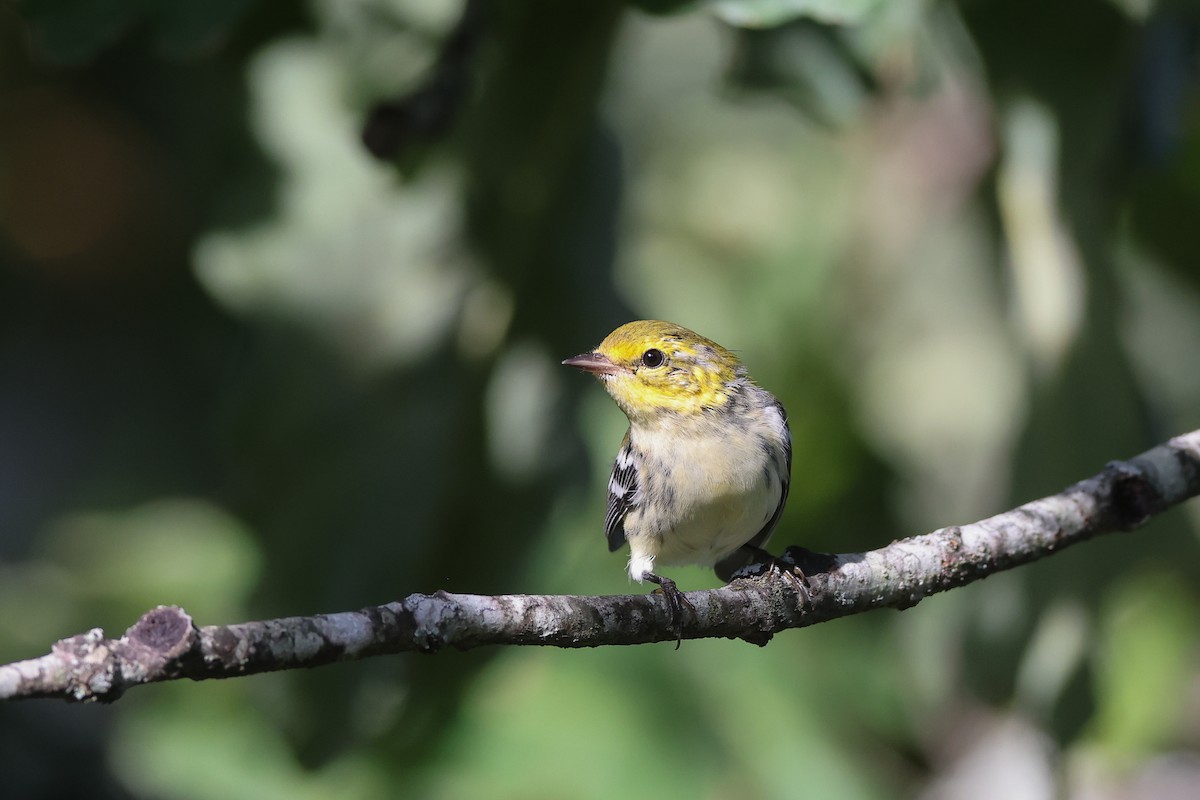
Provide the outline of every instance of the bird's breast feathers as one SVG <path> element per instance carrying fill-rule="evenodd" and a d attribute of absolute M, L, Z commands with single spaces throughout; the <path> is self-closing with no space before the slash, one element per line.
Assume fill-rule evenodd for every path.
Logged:
<path fill-rule="evenodd" d="M 786 494 L 790 440 L 783 411 L 773 404 L 762 414 L 745 422 L 747 429 L 732 437 L 718 426 L 699 423 L 688 428 L 635 428 L 630 431 L 629 450 L 637 467 L 637 494 L 624 516 L 624 532 L 634 553 L 644 553 L 664 563 L 712 565 L 752 539 L 772 518 Z"/>

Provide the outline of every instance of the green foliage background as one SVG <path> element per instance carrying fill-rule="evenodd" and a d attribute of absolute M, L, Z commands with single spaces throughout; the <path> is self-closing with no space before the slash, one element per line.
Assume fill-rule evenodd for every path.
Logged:
<path fill-rule="evenodd" d="M 995 513 L 1200 424 L 1200 137 L 1197 72 L 1200 14 L 1153 1 L 728 0 L 711 3 L 519 0 L 490 7 L 451 124 L 408 140 L 391 165 L 370 158 L 359 137 L 372 106 L 420 87 L 462 8 L 449 0 L 140 3 L 127 0 L 29 0 L 0 6 L 0 660 L 39 656 L 55 640 L 99 625 L 116 634 L 156 603 L 183 605 L 201 624 L 351 609 L 425 591 L 618 593 L 632 590 L 600 533 L 605 476 L 625 422 L 597 385 L 557 365 L 632 317 L 673 319 L 734 348 L 790 411 L 796 445 L 792 499 L 773 543 L 844 552 Z M 0 706 L 0 789 L 6 797 L 664 797 L 1184 797 L 1200 778 L 1196 504 L 1127 537 L 1113 537 L 894 613 L 877 613 L 779 636 L 765 650 L 723 640 L 581 652 L 512 649 L 391 658 L 239 680 L 146 687 L 107 707 L 30 703 Z M 678 569 L 685 589 L 715 585 L 707 571 Z"/>

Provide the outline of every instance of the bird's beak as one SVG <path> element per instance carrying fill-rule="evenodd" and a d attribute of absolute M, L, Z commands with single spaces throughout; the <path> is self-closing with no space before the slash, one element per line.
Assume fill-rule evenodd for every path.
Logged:
<path fill-rule="evenodd" d="M 563 365 L 575 367 L 598 376 L 609 374 L 615 374 L 621 371 L 621 368 L 605 355 L 595 352 L 589 352 L 562 361 Z"/>

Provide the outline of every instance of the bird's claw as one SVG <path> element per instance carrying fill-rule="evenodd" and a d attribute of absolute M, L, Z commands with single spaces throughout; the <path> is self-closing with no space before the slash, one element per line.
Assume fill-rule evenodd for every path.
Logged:
<path fill-rule="evenodd" d="M 671 612 L 672 630 L 677 636 L 676 649 L 680 647 L 682 639 L 685 609 L 695 618 L 696 612 L 695 607 L 679 589 L 673 580 L 648 572 L 643 578 L 659 585 L 655 592 L 663 595 Z"/>
<path fill-rule="evenodd" d="M 769 556 L 763 560 L 746 566 L 734 573 L 738 577 L 756 577 L 769 574 L 776 579 L 782 579 L 789 583 L 804 605 L 811 605 L 812 600 L 810 587 L 807 576 L 789 551 L 780 556 Z"/>
<path fill-rule="evenodd" d="M 803 606 L 811 606 L 812 602 L 810 587 L 807 576 L 798 565 L 790 564 L 782 559 L 776 559 L 770 563 L 769 570 L 772 574 L 783 578 L 791 584 L 793 589 L 800 598 Z"/>

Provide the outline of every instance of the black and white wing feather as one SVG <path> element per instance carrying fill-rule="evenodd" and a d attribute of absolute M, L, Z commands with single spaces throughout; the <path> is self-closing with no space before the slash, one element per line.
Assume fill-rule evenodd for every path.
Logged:
<path fill-rule="evenodd" d="M 605 532 L 610 552 L 618 549 L 627 541 L 624 524 L 626 515 L 635 504 L 639 488 L 637 460 L 630 443 L 630 437 L 627 433 L 618 452 L 610 479 L 607 509 L 605 520 Z"/>

